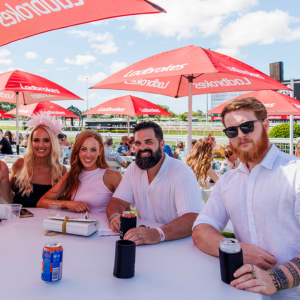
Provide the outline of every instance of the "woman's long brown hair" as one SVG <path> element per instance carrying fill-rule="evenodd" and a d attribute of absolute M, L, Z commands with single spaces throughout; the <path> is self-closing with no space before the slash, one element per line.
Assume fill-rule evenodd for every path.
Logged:
<path fill-rule="evenodd" d="M 188 156 L 185 161 L 191 168 L 195 174 L 198 182 L 199 182 L 200 186 L 205 188 L 207 184 L 207 180 L 208 172 L 211 166 L 211 163 L 213 159 L 213 148 L 209 141 L 206 139 L 199 139 L 196 143 L 195 145 Z M 203 184 L 202 182 L 204 182 L 204 186 Z"/>
<path fill-rule="evenodd" d="M 80 185 L 80 182 L 78 178 L 79 175 L 83 169 L 83 166 L 79 158 L 79 152 L 84 141 L 88 138 L 94 138 L 99 144 L 99 149 L 104 148 L 102 137 L 99 133 L 89 130 L 88 130 L 79 134 L 76 139 L 71 155 L 71 167 L 66 180 L 66 184 L 67 188 L 65 194 L 67 196 L 63 197 L 67 200 L 71 200 L 74 199 Z M 107 169 L 108 165 L 106 161 L 104 149 L 98 158 L 96 164 L 97 167 L 103 169 Z"/>

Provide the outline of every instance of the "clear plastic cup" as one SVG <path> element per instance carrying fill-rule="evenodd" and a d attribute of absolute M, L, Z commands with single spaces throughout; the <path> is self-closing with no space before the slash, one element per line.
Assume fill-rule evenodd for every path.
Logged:
<path fill-rule="evenodd" d="M 49 216 L 52 217 L 56 217 L 60 216 L 61 206 L 61 204 L 59 203 L 50 203 L 49 205 L 48 203 L 49 211 Z"/>
<path fill-rule="evenodd" d="M 22 206 L 21 204 L 11 204 L 9 208 L 8 209 L 7 215 L 7 219 L 9 222 L 9 226 L 17 226 L 19 222 L 20 213 Z"/>

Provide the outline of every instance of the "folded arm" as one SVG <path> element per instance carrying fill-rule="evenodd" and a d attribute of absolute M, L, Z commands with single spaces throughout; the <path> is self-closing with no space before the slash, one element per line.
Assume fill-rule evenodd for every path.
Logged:
<path fill-rule="evenodd" d="M 57 184 L 52 187 L 43 197 L 41 197 L 37 204 L 38 209 L 39 208 L 45 208 L 47 209 L 49 204 L 54 202 L 56 201 L 60 204 L 62 209 L 66 209 L 73 210 L 79 212 L 84 212 L 88 211 L 90 212 L 88 205 L 83 202 L 79 201 L 61 200 L 57 201 L 57 198 L 58 199 L 63 195 L 66 190 L 66 184 L 68 173 L 67 173 L 59 180 Z"/>
<path fill-rule="evenodd" d="M 187 213 L 182 216 L 177 218 L 168 224 L 164 225 L 165 226 L 160 227 L 165 235 L 165 241 L 175 240 L 184 238 L 191 235 L 192 230 L 191 230 L 193 222 L 194 222 L 198 214 L 194 213 Z M 138 227 L 132 229 L 128 231 L 124 237 L 124 239 L 130 240 L 136 242 L 137 245 L 146 244 L 155 244 L 161 241 L 160 235 L 157 229 L 153 228 Z"/>

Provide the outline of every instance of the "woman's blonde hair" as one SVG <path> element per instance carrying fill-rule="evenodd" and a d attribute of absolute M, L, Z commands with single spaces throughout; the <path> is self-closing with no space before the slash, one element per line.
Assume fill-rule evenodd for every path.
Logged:
<path fill-rule="evenodd" d="M 16 181 L 16 186 L 18 186 L 20 192 L 22 192 L 22 196 L 29 196 L 33 189 L 31 182 L 33 175 L 33 169 L 35 158 L 35 154 L 34 156 L 32 141 L 33 137 L 33 133 L 38 129 L 42 129 L 46 131 L 49 135 L 51 143 L 51 149 L 50 153 L 48 157 L 48 164 L 47 162 L 48 167 L 51 167 L 51 186 L 55 185 L 62 176 L 63 171 L 63 167 L 60 163 L 60 148 L 57 137 L 54 134 L 47 126 L 43 125 L 39 125 L 33 129 L 29 137 L 28 142 L 27 148 L 24 154 L 24 165 L 21 171 L 19 176 Z"/>
<path fill-rule="evenodd" d="M 207 182 L 208 172 L 211 167 L 211 163 L 213 159 L 213 147 L 209 140 L 205 139 L 199 139 L 196 143 L 187 157 L 186 160 L 187 165 L 189 165 L 195 174 L 197 179 L 197 180 L 202 188 L 206 188 Z M 204 181 L 204 186 L 203 184 Z"/>

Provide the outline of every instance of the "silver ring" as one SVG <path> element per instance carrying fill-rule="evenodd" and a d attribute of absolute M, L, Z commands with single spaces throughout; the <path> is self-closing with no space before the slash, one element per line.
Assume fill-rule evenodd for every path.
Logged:
<path fill-rule="evenodd" d="M 253 273 L 254 272 L 254 268 L 253 264 L 249 264 L 251 267 L 252 268 L 251 273 Z"/>
<path fill-rule="evenodd" d="M 142 237 L 143 236 L 139 235 L 139 238 L 142 239 Z"/>

